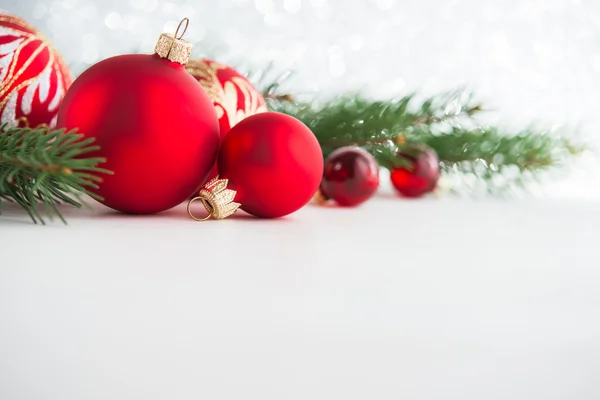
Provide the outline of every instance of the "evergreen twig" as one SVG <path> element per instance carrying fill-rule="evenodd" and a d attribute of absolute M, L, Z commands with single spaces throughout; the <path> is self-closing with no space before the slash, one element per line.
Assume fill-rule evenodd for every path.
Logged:
<path fill-rule="evenodd" d="M 66 223 L 58 208 L 58 204 L 65 203 L 78 207 L 87 204 L 81 199 L 83 195 L 99 198 L 87 189 L 96 188 L 101 179 L 97 174 L 110 172 L 97 166 L 106 160 L 98 157 L 86 157 L 89 153 L 97 151 L 100 147 L 93 145 L 94 139 L 85 139 L 74 131 L 27 128 L 15 128 L 4 124 L 0 126 L 0 207 L 3 199 L 19 204 L 30 216 L 35 223 L 45 223 L 42 213 L 51 219 L 55 215 Z"/>
<path fill-rule="evenodd" d="M 417 102 L 415 94 L 411 94 L 395 100 L 387 101 L 372 101 L 357 95 L 349 95 L 318 105 L 306 102 L 273 100 L 269 102 L 271 110 L 287 113 L 301 120 L 313 131 L 320 143 L 325 157 L 336 148 L 352 144 L 363 146 L 386 145 L 390 142 L 397 143 L 408 129 L 418 126 L 451 121 L 465 116 L 470 117 L 484 109 L 481 105 L 473 103 L 470 97 L 462 96 L 460 92 L 452 92 L 447 94 Z"/>
<path fill-rule="evenodd" d="M 411 142 L 425 143 L 437 151 L 443 171 L 474 173 L 473 164 L 477 163 L 477 177 L 491 184 L 494 177 L 502 173 L 506 166 L 516 167 L 522 173 L 535 173 L 561 164 L 566 158 L 583 150 L 564 138 L 551 135 L 547 132 L 528 129 L 516 134 L 504 133 L 494 127 L 487 128 L 478 126 L 475 115 L 485 110 L 483 106 L 473 101 L 472 97 L 458 91 L 420 101 L 414 94 L 390 101 L 372 101 L 358 95 L 349 95 L 319 104 L 295 101 L 286 101 L 272 94 L 273 88 L 269 88 L 271 92 L 270 109 L 291 115 L 301 120 L 314 132 L 322 147 L 324 157 L 339 147 L 350 145 L 362 146 L 377 159 L 381 166 L 390 169 L 407 164 L 405 159 L 398 156 L 398 150 L 404 143 Z"/>

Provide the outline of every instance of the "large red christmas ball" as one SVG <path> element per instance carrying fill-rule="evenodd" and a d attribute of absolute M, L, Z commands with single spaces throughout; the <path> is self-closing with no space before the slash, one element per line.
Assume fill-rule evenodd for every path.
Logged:
<path fill-rule="evenodd" d="M 203 59 L 189 61 L 185 69 L 201 84 L 213 102 L 219 121 L 221 140 L 238 123 L 249 116 L 268 111 L 265 100 L 259 91 L 249 82 L 247 78 L 231 67 L 212 60 Z M 216 162 L 207 180 L 214 178 L 218 175 Z"/>
<path fill-rule="evenodd" d="M 342 206 L 356 206 L 363 203 L 372 197 L 375 193 L 379 185 L 379 165 L 372 155 L 363 149 L 355 146 L 348 146 L 337 149 L 326 158 L 322 181 L 320 187 L 321 195 L 326 199 L 331 199 Z"/>
<path fill-rule="evenodd" d="M 7 123 L 12 126 L 28 126 L 32 127 L 43 126 L 54 127 L 59 106 L 71 81 L 70 73 L 59 53 L 47 42 L 37 30 L 21 19 L 6 13 L 0 10 L 0 124 Z"/>
<path fill-rule="evenodd" d="M 404 145 L 398 153 L 398 157 L 401 157 L 410 164 L 408 167 L 399 167 L 392 170 L 390 176 L 393 185 L 400 194 L 406 197 L 419 197 L 434 190 L 437 185 L 440 175 L 439 160 L 436 151 L 422 143 Z"/>
<path fill-rule="evenodd" d="M 240 203 L 243 210 L 258 217 L 275 218 L 293 213 L 309 202 L 317 190 L 323 173 L 323 160 L 320 145 L 311 130 L 300 121 L 288 115 L 272 112 L 267 112 L 248 117 L 234 127 L 225 138 L 221 146 L 218 159 L 219 178 L 229 179 L 229 188 L 236 190 L 235 202 Z"/>
<path fill-rule="evenodd" d="M 201 186 L 216 158 L 219 144 L 218 122 L 215 110 L 210 99 L 190 74 L 185 71 L 184 65 L 153 55 L 138 54 L 112 57 L 94 65 L 77 78 L 66 95 L 59 113 L 59 125 L 70 129 L 76 128 L 87 137 L 94 137 L 101 149 L 95 155 L 107 158 L 107 162 L 101 166 L 114 172 L 113 176 L 103 176 L 103 181 L 96 193 L 104 198 L 103 204 L 122 212 L 142 214 L 159 212 L 173 207 L 184 201 Z"/>

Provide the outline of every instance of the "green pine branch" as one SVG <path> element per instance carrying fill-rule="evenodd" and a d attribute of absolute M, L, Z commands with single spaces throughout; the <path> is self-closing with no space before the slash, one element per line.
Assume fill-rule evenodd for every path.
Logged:
<path fill-rule="evenodd" d="M 320 143 L 325 157 L 337 148 L 352 144 L 362 146 L 371 151 L 377 159 L 385 155 L 383 161 L 390 155 L 396 158 L 396 146 L 404 141 L 403 136 L 406 131 L 415 127 L 432 125 L 472 116 L 483 110 L 482 106 L 473 102 L 471 98 L 463 96 L 460 92 L 452 92 L 418 102 L 413 94 L 391 101 L 372 101 L 357 95 L 349 95 L 317 105 L 309 102 L 288 101 L 292 97 L 288 95 L 280 96 L 267 93 L 270 109 L 291 115 L 301 120 L 313 131 Z M 391 153 L 385 149 L 391 149 Z"/>
<path fill-rule="evenodd" d="M 436 150 L 441 161 L 450 166 L 467 162 L 480 162 L 497 167 L 509 165 L 515 166 L 520 170 L 524 171 L 528 170 L 533 171 L 545 169 L 559 165 L 570 156 L 578 154 L 585 148 L 573 145 L 569 139 L 533 129 L 526 129 L 515 135 L 501 132 L 496 127 L 467 129 L 451 125 L 448 132 L 439 133 L 430 127 L 416 127 L 406 133 L 407 140 L 417 140 L 423 142 Z"/>
<path fill-rule="evenodd" d="M 484 107 L 458 91 L 422 100 L 412 95 L 389 101 L 373 101 L 357 95 L 344 96 L 321 104 L 296 101 L 288 95 L 282 96 L 272 92 L 278 88 L 271 85 L 267 94 L 270 109 L 291 115 L 301 120 L 313 131 L 320 143 L 325 157 L 340 146 L 357 145 L 366 149 L 377 159 L 381 166 L 390 169 L 404 165 L 408 162 L 397 154 L 404 143 L 424 143 L 436 150 L 443 171 L 472 173 L 489 184 L 508 167 L 515 167 L 522 173 L 535 173 L 560 165 L 571 156 L 581 152 L 585 148 L 573 145 L 568 139 L 552 135 L 547 132 L 528 129 L 516 134 L 501 131 L 494 127 L 487 128 L 478 126 L 476 119 L 478 113 L 483 111 Z"/>
<path fill-rule="evenodd" d="M 79 207 L 86 204 L 82 198 L 83 194 L 95 198 L 99 198 L 87 189 L 96 188 L 101 179 L 97 174 L 110 172 L 97 166 L 106 159 L 95 157 L 86 157 L 87 154 L 98 150 L 98 146 L 93 145 L 94 139 L 85 139 L 74 131 L 22 128 L 16 128 L 3 124 L 0 128 L 0 208 L 2 204 L 2 199 L 19 204 L 30 216 L 35 223 L 45 223 L 42 213 L 51 219 L 55 215 L 66 223 L 58 208 L 59 204 L 64 203 Z"/>

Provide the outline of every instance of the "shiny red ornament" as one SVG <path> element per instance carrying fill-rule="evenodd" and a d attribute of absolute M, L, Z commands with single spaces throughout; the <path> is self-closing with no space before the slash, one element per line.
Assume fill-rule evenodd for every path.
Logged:
<path fill-rule="evenodd" d="M 231 67 L 209 59 L 190 60 L 186 66 L 186 70 L 201 84 L 213 102 L 219 121 L 221 141 L 237 123 L 250 116 L 268 111 L 265 99 L 257 89 L 249 82 L 247 78 Z M 216 161 L 206 181 L 210 180 L 218 175 Z"/>
<path fill-rule="evenodd" d="M 58 109 L 67 89 L 72 82 L 69 71 L 60 54 L 42 36 L 37 30 L 23 20 L 0 10 L 0 124 L 7 123 L 11 126 L 28 126 L 33 127 L 44 126 L 55 127 Z"/>
<path fill-rule="evenodd" d="M 211 100 L 183 66 L 189 57 L 189 44 L 170 35 L 162 34 L 154 55 L 123 55 L 110 58 L 95 64 L 76 79 L 64 100 L 59 113 L 59 125 L 69 129 L 76 128 L 87 137 L 94 137 L 101 150 L 89 156 L 106 156 L 107 162 L 101 166 L 114 172 L 113 176 L 103 176 L 103 181 L 95 192 L 104 198 L 103 203 L 109 207 L 126 213 L 145 214 L 160 212 L 173 207 L 184 201 L 201 186 L 216 158 L 219 144 L 218 121 Z"/>
<path fill-rule="evenodd" d="M 391 180 L 393 185 L 400 194 L 407 197 L 419 197 L 434 190 L 439 179 L 440 173 L 439 160 L 435 151 L 431 148 L 423 144 L 407 144 L 402 147 L 398 154 L 398 156 L 403 158 L 410 163 L 410 168 L 400 167 L 396 168 L 391 171 Z"/>
<path fill-rule="evenodd" d="M 309 202 L 317 190 L 323 173 L 323 160 L 320 146 L 315 136 L 306 125 L 291 116 L 280 113 L 268 112 L 248 117 L 234 127 L 224 139 L 218 158 L 218 166 L 220 178 L 228 180 L 228 187 L 236 191 L 235 202 L 240 203 L 243 210 L 255 216 L 267 218 L 277 218 L 293 213 Z"/>
<path fill-rule="evenodd" d="M 348 146 L 337 149 L 328 156 L 325 162 L 324 172 L 320 187 L 321 195 L 326 199 L 331 199 L 342 206 L 356 206 L 363 203 L 372 197 L 377 190 L 379 183 L 379 166 L 373 156 L 363 149 L 355 146 Z"/>

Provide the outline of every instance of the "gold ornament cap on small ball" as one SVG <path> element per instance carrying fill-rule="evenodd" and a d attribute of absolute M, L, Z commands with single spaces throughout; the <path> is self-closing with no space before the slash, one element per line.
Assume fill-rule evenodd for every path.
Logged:
<path fill-rule="evenodd" d="M 227 188 L 228 183 L 228 179 L 220 179 L 217 177 L 204 185 L 200 191 L 198 196 L 192 199 L 188 202 L 187 209 L 189 216 L 196 221 L 204 221 L 211 218 L 218 219 L 224 219 L 235 213 L 242 204 L 234 202 L 236 191 Z M 197 218 L 191 211 L 191 204 L 199 199 L 208 213 L 208 216 L 204 218 Z"/>
<path fill-rule="evenodd" d="M 182 19 L 177 28 L 175 34 L 163 33 L 160 36 L 155 47 L 155 53 L 159 55 L 162 58 L 168 59 L 170 61 L 179 63 L 183 65 L 187 64 L 190 58 L 192 46 L 192 44 L 182 39 L 183 36 L 187 30 L 189 23 L 189 19 L 187 18 Z M 184 23 L 185 25 L 182 32 L 178 37 L 179 31 Z"/>

